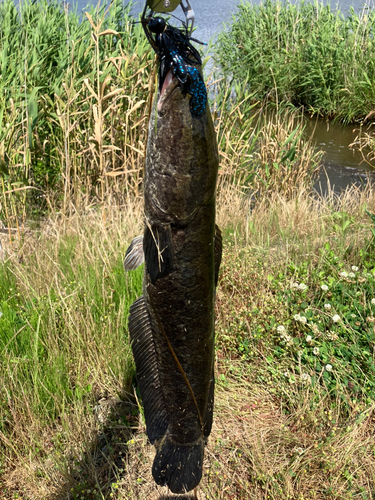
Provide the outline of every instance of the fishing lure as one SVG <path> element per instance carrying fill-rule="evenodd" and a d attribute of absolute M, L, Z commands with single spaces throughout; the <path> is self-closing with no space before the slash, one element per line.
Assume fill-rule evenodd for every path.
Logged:
<path fill-rule="evenodd" d="M 207 91 L 202 77 L 196 65 L 201 65 L 202 61 L 198 51 L 191 43 L 191 41 L 200 42 L 188 35 L 187 24 L 184 29 L 180 29 L 170 25 L 164 18 L 150 15 L 146 16 L 147 6 L 147 2 L 141 17 L 141 22 L 146 35 L 153 49 L 159 57 L 160 62 L 159 73 L 159 84 L 161 89 L 166 76 L 170 69 L 174 77 L 178 79 L 182 85 L 183 90 L 191 96 L 190 105 L 190 109 L 193 116 L 199 116 L 204 112 L 207 101 Z"/>

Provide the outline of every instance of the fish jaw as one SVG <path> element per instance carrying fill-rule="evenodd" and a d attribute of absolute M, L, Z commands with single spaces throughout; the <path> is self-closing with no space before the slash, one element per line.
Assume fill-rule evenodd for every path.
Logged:
<path fill-rule="evenodd" d="M 167 102 L 174 90 L 178 87 L 180 83 L 178 79 L 174 77 L 172 72 L 173 71 L 169 70 L 164 80 L 162 88 L 159 97 L 158 101 L 157 108 L 158 113 L 162 112 L 163 108 L 163 105 Z"/>

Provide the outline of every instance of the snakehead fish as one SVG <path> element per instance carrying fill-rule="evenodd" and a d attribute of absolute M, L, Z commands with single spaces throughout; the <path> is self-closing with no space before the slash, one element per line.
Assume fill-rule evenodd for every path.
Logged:
<path fill-rule="evenodd" d="M 221 234 L 215 223 L 215 197 L 218 166 L 218 152 L 214 128 L 208 105 L 199 116 L 193 115 L 190 104 L 191 96 L 184 91 L 180 80 L 169 70 L 159 91 L 157 103 L 151 114 L 146 156 L 144 186 L 144 200 L 145 226 L 144 234 L 135 238 L 126 253 L 124 264 L 126 270 L 135 269 L 145 260 L 143 295 L 132 304 L 128 322 L 139 388 L 143 404 L 148 438 L 157 447 L 152 472 L 157 485 L 167 485 L 173 493 L 184 493 L 196 487 L 201 480 L 205 441 L 211 432 L 214 395 L 214 300 L 222 249 Z"/>

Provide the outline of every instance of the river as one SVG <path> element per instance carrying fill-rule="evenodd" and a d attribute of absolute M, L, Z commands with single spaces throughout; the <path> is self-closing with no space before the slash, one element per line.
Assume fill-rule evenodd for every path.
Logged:
<path fill-rule="evenodd" d="M 353 143 L 358 131 L 354 125 L 344 126 L 321 120 L 307 120 L 306 129 L 306 135 L 313 135 L 314 142 L 318 148 L 324 151 L 324 166 L 316 185 L 318 190 L 326 191 L 328 182 L 338 192 L 352 184 L 365 185 L 369 178 L 375 180 L 375 170 L 365 164 L 360 153 L 348 146 Z M 219 32 L 224 29 L 223 23 L 228 23 L 240 2 L 236 0 L 191 0 L 195 15 L 197 29 L 194 34 L 196 38 L 206 43 Z M 343 14 L 348 13 L 351 5 L 358 14 L 364 7 L 363 0 L 342 0 L 339 4 L 339 8 Z M 136 18 L 143 8 L 144 4 L 143 0 L 132 2 L 132 12 Z M 87 0 L 77 0 L 78 11 L 82 11 L 87 4 Z M 182 11 L 179 7 L 174 13 L 181 17 Z"/>

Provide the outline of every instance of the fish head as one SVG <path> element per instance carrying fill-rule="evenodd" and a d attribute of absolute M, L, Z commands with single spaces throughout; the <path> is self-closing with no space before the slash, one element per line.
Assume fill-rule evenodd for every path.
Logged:
<path fill-rule="evenodd" d="M 204 110 L 198 117 L 191 112 L 191 96 L 184 91 L 183 84 L 169 71 L 158 94 L 157 102 L 151 114 L 146 158 L 145 179 L 145 209 L 147 213 L 167 222 L 182 223 L 190 218 L 200 206 L 214 203 L 218 166 L 218 152 L 215 132 L 209 108 L 207 105 Z"/>

